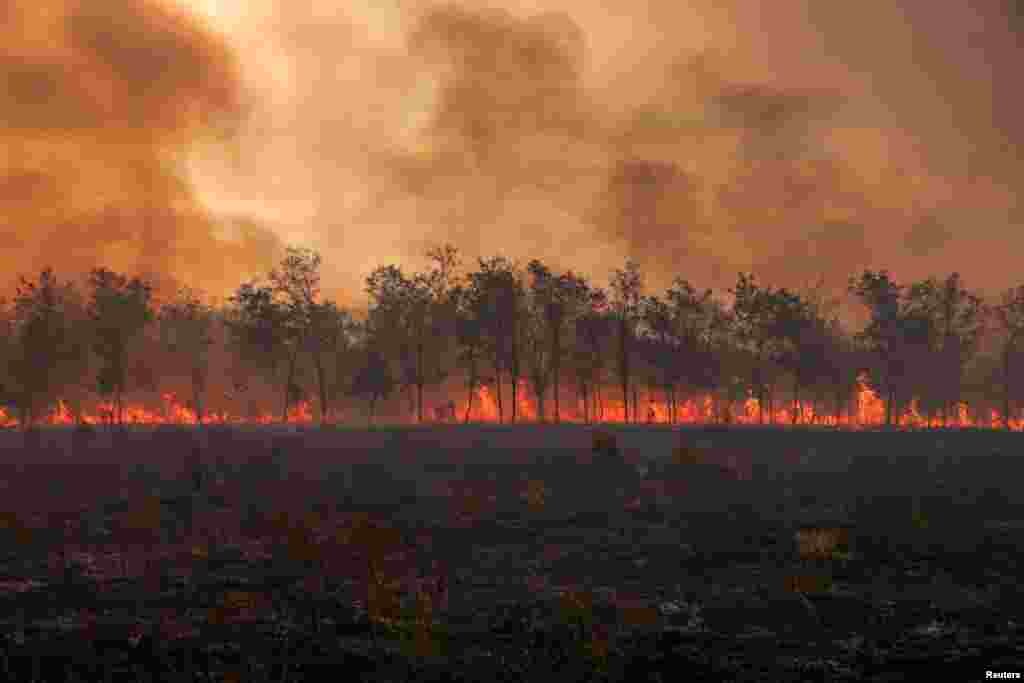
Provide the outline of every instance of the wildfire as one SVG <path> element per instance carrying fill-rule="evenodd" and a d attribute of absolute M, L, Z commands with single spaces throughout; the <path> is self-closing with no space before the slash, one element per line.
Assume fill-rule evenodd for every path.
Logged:
<path fill-rule="evenodd" d="M 837 417 L 834 413 L 824 414 L 809 402 L 789 403 L 772 411 L 764 410 L 764 424 L 787 425 L 818 425 L 860 430 L 885 423 L 885 401 L 865 384 L 862 377 L 852 406 Z M 674 424 L 695 424 L 728 423 L 740 425 L 757 425 L 762 419 L 758 398 L 749 397 L 733 406 L 708 395 L 676 403 Z M 199 421 L 194 410 L 181 402 L 172 391 L 161 394 L 162 406 L 158 410 L 130 403 L 123 407 L 123 423 L 139 425 L 197 425 Z M 606 388 L 600 398 L 592 397 L 586 410 L 582 400 L 563 401 L 560 407 L 560 421 L 568 423 L 594 422 L 599 423 L 627 423 L 624 401 L 612 397 L 613 390 Z M 469 421 L 481 423 L 511 422 L 511 400 L 507 401 L 500 411 L 496 394 L 490 386 L 480 386 L 475 390 L 472 403 L 464 396 L 453 400 L 455 422 L 461 422 L 468 413 Z M 77 421 L 73 412 L 62 399 L 54 411 L 40 423 L 53 426 L 65 426 L 80 423 L 95 425 L 110 424 L 115 421 L 115 405 L 110 402 L 99 403 L 94 413 L 83 411 Z M 637 423 L 672 424 L 672 410 L 666 401 L 644 392 L 637 406 Z M 255 417 L 240 417 L 225 411 L 209 411 L 203 417 L 202 424 L 271 424 L 279 422 L 280 415 L 264 410 Z M 991 410 L 987 420 L 972 418 L 965 404 L 959 403 L 947 421 L 947 427 L 1001 427 L 1003 417 Z M 522 380 L 517 389 L 516 422 L 538 422 L 538 404 L 527 383 Z M 895 425 L 905 428 L 942 427 L 942 419 L 923 417 L 915 400 L 903 414 L 893 418 Z M 312 401 L 301 401 L 288 410 L 287 424 L 313 424 L 317 419 Z M 16 428 L 20 422 L 0 407 L 0 427 Z M 545 418 L 553 422 L 554 405 L 550 397 L 545 403 Z M 1024 419 L 1010 419 L 1010 429 L 1017 431 L 1024 430 Z M 511 394 L 506 387 L 502 395 Z M 407 420 L 415 422 L 415 415 Z"/>
<path fill-rule="evenodd" d="M 866 378 L 861 375 L 856 397 L 850 409 L 842 411 L 838 418 L 832 412 L 824 412 L 809 402 L 801 401 L 795 405 L 791 402 L 772 411 L 764 410 L 763 423 L 781 425 L 816 425 L 855 429 L 875 427 L 885 424 L 885 401 L 866 384 Z M 762 420 L 758 398 L 748 397 L 736 406 L 725 406 L 709 394 L 677 403 L 675 424 L 709 424 L 724 421 L 741 425 L 756 425 Z M 493 389 L 482 385 L 475 390 L 472 403 L 465 397 L 454 401 L 458 420 L 468 412 L 470 422 L 496 423 L 500 421 L 511 422 L 511 403 L 506 403 L 500 411 Z M 589 409 L 590 422 L 602 423 L 627 423 L 624 401 L 603 395 L 598 403 L 593 402 Z M 647 394 L 639 403 L 637 423 L 671 424 L 672 410 L 665 400 Z M 972 418 L 965 403 L 959 403 L 954 408 L 953 414 L 947 417 L 946 427 L 993 427 L 1002 425 L 1002 416 L 992 410 L 987 421 Z M 894 418 L 894 425 L 905 428 L 943 427 L 942 418 L 928 418 L 921 414 L 916 398 L 905 413 Z M 533 422 L 538 420 L 537 403 L 526 382 L 521 382 L 517 390 L 518 406 L 516 421 Z M 585 423 L 588 412 L 580 399 L 570 403 L 562 402 L 559 420 L 569 423 Z M 545 403 L 546 421 L 553 421 L 554 407 L 550 397 Z M 1011 430 L 1024 430 L 1024 420 L 1010 419 Z"/>
<path fill-rule="evenodd" d="M 195 425 L 199 423 L 196 412 L 179 401 L 174 393 L 167 392 L 160 395 L 164 405 L 161 410 L 154 410 L 138 405 L 125 405 L 122 411 L 124 424 L 151 425 L 173 424 L 182 425 Z M 279 418 L 268 412 L 262 412 L 254 419 L 234 416 L 225 411 L 214 411 L 204 415 L 202 424 L 241 424 L 245 423 L 270 424 L 277 422 Z M 92 425 L 110 424 L 115 421 L 115 405 L 111 402 L 101 402 L 95 413 L 83 412 L 77 422 Z M 63 400 L 59 400 L 57 408 L 41 423 L 52 426 L 66 426 L 76 424 L 75 415 Z M 312 423 L 314 419 L 312 404 L 308 401 L 302 401 L 289 409 L 287 423 Z M 0 407 L 0 426 L 9 428 L 18 426 L 19 422 L 5 410 Z"/>

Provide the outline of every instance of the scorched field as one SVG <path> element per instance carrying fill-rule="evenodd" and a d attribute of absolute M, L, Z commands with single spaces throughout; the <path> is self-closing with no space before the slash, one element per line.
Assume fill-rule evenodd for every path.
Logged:
<path fill-rule="evenodd" d="M 983 680 L 985 671 L 1021 671 L 1024 651 L 1020 630 L 1024 600 L 1017 583 L 1024 537 L 1019 435 L 984 431 L 835 432 L 825 429 L 451 425 L 440 427 L 362 430 L 279 427 L 64 429 L 0 433 L 0 609 L 3 675 L 10 680 L 305 680 L 344 673 L 354 680 L 892 680 L 934 669 L 963 680 Z"/>

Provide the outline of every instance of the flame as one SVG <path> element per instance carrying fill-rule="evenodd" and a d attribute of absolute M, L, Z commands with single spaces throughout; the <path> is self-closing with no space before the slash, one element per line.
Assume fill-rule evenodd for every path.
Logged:
<path fill-rule="evenodd" d="M 885 402 L 866 383 L 866 377 L 861 375 L 852 409 L 842 411 L 838 418 L 832 412 L 817 410 L 812 403 L 801 401 L 794 411 L 792 402 L 771 412 L 764 410 L 764 423 L 779 425 L 817 425 L 851 429 L 862 429 L 882 425 L 885 421 Z M 752 396 L 729 406 L 708 394 L 677 402 L 675 424 L 709 424 L 725 421 L 739 425 L 757 425 L 762 419 L 758 399 Z M 157 409 L 129 403 L 123 407 L 123 419 L 126 424 L 149 425 L 198 425 L 197 413 L 170 391 L 161 394 L 162 406 Z M 613 398 L 614 388 L 602 387 L 600 399 L 591 396 L 588 412 L 580 398 L 560 403 L 560 421 L 568 423 L 584 423 L 588 414 L 591 423 L 627 423 L 626 409 L 621 398 Z M 511 399 L 503 405 L 503 415 L 499 412 L 496 394 L 491 387 L 483 385 L 476 388 L 468 416 L 470 422 L 481 423 L 511 422 Z M 637 423 L 672 424 L 672 409 L 666 401 L 643 391 L 638 402 Z M 956 404 L 945 425 L 952 427 L 1002 427 L 1003 417 L 992 409 L 983 419 L 971 415 L 965 402 Z M 279 422 L 279 414 L 264 410 L 253 417 L 241 417 L 224 410 L 204 413 L 202 424 L 273 424 Z M 922 416 L 916 398 L 902 414 L 894 417 L 894 425 L 904 428 L 943 427 L 942 418 Z M 517 389 L 517 422 L 538 422 L 537 400 L 527 382 L 521 379 Z M 112 402 L 100 402 L 92 413 L 84 410 L 77 421 L 91 426 L 113 423 L 115 407 Z M 286 422 L 290 424 L 312 424 L 317 420 L 312 401 L 301 401 L 290 408 Z M 58 400 L 56 409 L 40 423 L 55 426 L 76 424 L 74 412 L 63 400 Z M 456 422 L 463 422 L 470 401 L 464 393 L 453 400 Z M 0 428 L 16 428 L 20 422 L 6 410 L 0 407 Z M 546 422 L 554 420 L 554 403 L 549 396 L 545 403 Z M 1010 430 L 1024 431 L 1024 419 L 1010 418 Z M 433 406 L 427 404 L 423 414 L 433 415 Z M 404 420 L 415 422 L 414 414 Z M 507 387 L 503 387 L 503 394 L 511 394 Z"/>
<path fill-rule="evenodd" d="M 123 420 L 125 424 L 156 425 L 168 424 L 187 425 L 198 425 L 199 421 L 193 409 L 181 403 L 173 392 L 166 392 L 161 395 L 163 405 L 160 410 L 154 410 L 138 405 L 127 404 L 123 408 Z M 226 411 L 211 411 L 203 416 L 202 424 L 238 424 L 247 423 L 270 424 L 278 422 L 279 418 L 266 411 L 262 412 L 254 419 L 235 416 Z M 95 412 L 83 412 L 78 422 L 91 425 L 111 424 L 115 418 L 115 405 L 111 402 L 100 402 Z M 64 426 L 76 424 L 74 413 L 63 400 L 58 400 L 57 407 L 42 423 L 53 426 Z M 289 409 L 287 419 L 288 424 L 312 423 L 314 419 L 312 403 L 303 400 Z M 18 426 L 20 421 L 9 415 L 7 410 L 0 408 L 0 426 L 9 428 Z"/>
<path fill-rule="evenodd" d="M 789 402 L 771 412 L 764 410 L 764 423 L 779 425 L 817 425 L 860 430 L 885 424 L 885 401 L 867 383 L 866 375 L 860 375 L 857 390 L 850 409 L 844 408 L 838 417 L 830 410 L 806 401 Z M 709 394 L 677 402 L 675 424 L 709 424 L 721 421 L 728 409 L 730 423 L 740 425 L 757 425 L 762 419 L 758 398 L 751 396 L 728 408 Z M 590 423 L 627 423 L 626 411 L 622 400 L 611 397 L 613 390 L 605 386 L 600 401 L 590 400 Z M 500 419 L 496 396 L 492 387 L 480 386 L 475 390 L 471 409 L 468 413 L 470 422 L 498 423 Z M 672 407 L 665 401 L 642 393 L 638 408 L 637 423 L 671 424 Z M 1003 422 L 1002 416 L 993 410 L 984 419 L 972 418 L 965 402 L 957 403 L 946 421 L 946 427 L 1001 427 Z M 904 428 L 934 428 L 944 426 L 941 417 L 928 418 L 920 412 L 918 402 L 915 398 L 904 413 L 893 418 L 893 425 Z M 526 382 L 521 380 L 518 389 L 518 406 L 517 421 L 536 422 L 538 414 L 536 398 Z M 562 401 L 560 421 L 570 423 L 585 423 L 587 414 L 581 398 L 574 401 Z M 457 421 L 463 421 L 470 401 L 464 396 L 455 400 Z M 554 418 L 554 403 L 549 396 L 545 402 L 546 421 L 552 422 Z M 1012 430 L 1024 430 L 1024 419 L 1010 419 L 1009 424 Z M 511 401 L 504 405 L 503 422 L 511 422 Z"/>

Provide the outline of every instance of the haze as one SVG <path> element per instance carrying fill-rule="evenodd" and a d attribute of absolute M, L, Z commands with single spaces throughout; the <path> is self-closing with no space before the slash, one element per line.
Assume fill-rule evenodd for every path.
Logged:
<path fill-rule="evenodd" d="M 160 283 L 183 281 L 219 296 L 273 266 L 287 242 L 313 247 L 323 253 L 325 292 L 352 306 L 363 304 L 363 279 L 375 266 L 391 262 L 418 269 L 427 245 L 448 241 L 460 247 L 466 260 L 497 254 L 578 270 L 602 285 L 627 256 L 638 259 L 654 292 L 680 274 L 702 287 L 726 288 L 746 269 L 775 286 L 801 287 L 821 276 L 838 291 L 858 268 L 889 268 L 902 282 L 958 270 L 970 287 L 992 293 L 1021 282 L 1013 257 L 1024 245 L 1020 203 L 1022 102 L 1012 74 L 1021 61 L 1020 20 L 1011 2 L 935 3 L 929 0 L 824 3 L 807 0 L 626 0 L 498 3 L 377 0 L 330 2 L 191 0 L 180 5 L 149 1 L 4 0 L 0 2 L 0 137 L 0 205 L 10 280 L 52 264 L 65 277 L 101 265 L 150 275 Z"/>

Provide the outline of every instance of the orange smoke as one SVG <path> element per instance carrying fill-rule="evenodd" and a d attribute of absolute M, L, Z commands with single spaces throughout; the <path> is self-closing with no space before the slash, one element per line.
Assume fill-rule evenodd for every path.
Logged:
<path fill-rule="evenodd" d="M 111 0 L 99 3 L 62 0 L 5 3 L 0 26 L 0 221 L 8 264 L 17 263 L 21 272 L 35 273 L 50 265 L 62 277 L 81 275 L 97 265 L 145 276 L 161 288 L 190 281 L 218 294 L 271 265 L 279 250 L 278 239 L 251 231 L 228 241 L 220 237 L 217 222 L 197 201 L 183 164 L 193 145 L 205 138 L 230 139 L 246 115 L 238 61 L 226 43 L 185 12 L 159 0 Z"/>

